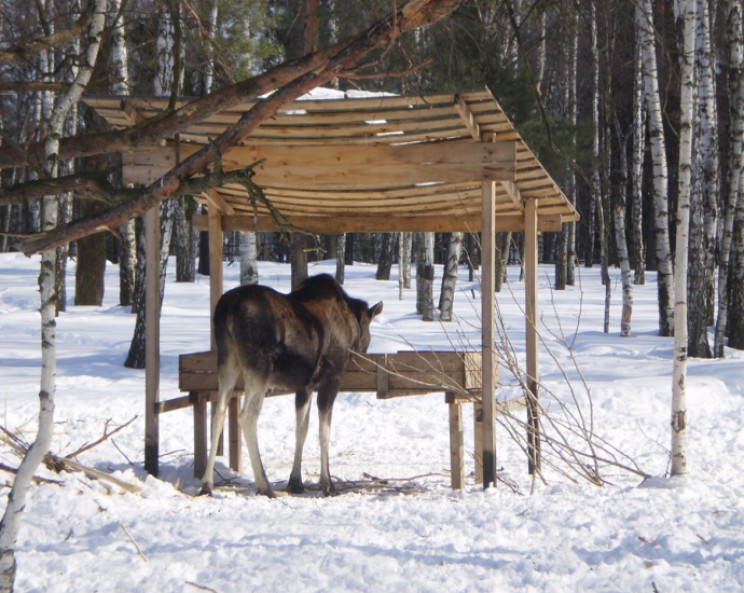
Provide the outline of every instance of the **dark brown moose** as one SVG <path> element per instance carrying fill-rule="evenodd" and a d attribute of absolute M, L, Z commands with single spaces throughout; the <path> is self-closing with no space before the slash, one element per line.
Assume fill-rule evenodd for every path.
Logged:
<path fill-rule="evenodd" d="M 213 317 L 218 360 L 219 394 L 216 408 L 213 413 L 210 449 L 206 468 L 202 481 L 202 492 L 212 492 L 215 455 L 224 420 L 226 407 L 241 372 L 244 380 L 245 400 L 238 419 L 246 441 L 258 493 L 271 497 L 275 495 L 267 479 L 260 455 L 257 439 L 257 422 L 267 389 L 272 388 L 295 391 L 296 423 L 296 443 L 294 460 L 288 484 L 289 492 L 302 493 L 304 488 L 301 472 L 302 449 L 307 435 L 311 392 L 317 388 L 321 458 L 320 486 L 325 495 L 335 492 L 329 470 L 329 440 L 332 410 L 343 372 L 352 352 L 365 353 L 370 343 L 369 327 L 372 319 L 382 311 L 382 301 L 370 308 L 365 301 L 349 297 L 331 275 L 323 274 L 307 278 L 297 290 L 285 295 L 265 286 L 255 285 L 241 286 L 226 292 L 217 303 Z"/>

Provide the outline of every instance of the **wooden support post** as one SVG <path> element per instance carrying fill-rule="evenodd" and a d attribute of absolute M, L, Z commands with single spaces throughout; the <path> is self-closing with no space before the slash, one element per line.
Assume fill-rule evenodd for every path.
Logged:
<path fill-rule="evenodd" d="M 195 397 L 195 402 L 193 408 L 194 436 L 194 477 L 198 479 L 202 479 L 206 468 L 207 456 L 207 440 L 208 436 L 207 427 L 207 416 L 206 412 L 207 406 L 204 398 L 199 394 L 192 392 L 190 396 Z"/>
<path fill-rule="evenodd" d="M 210 283 L 210 320 L 214 312 L 217 303 L 223 292 L 223 240 L 222 217 L 221 211 L 213 204 L 210 204 L 208 213 L 209 237 Z M 214 334 L 214 328 L 210 324 L 211 330 L 211 350 L 216 350 Z"/>
<path fill-rule="evenodd" d="M 485 182 L 482 186 L 482 225 L 481 230 L 482 252 L 482 393 L 483 419 L 483 487 L 496 486 L 495 394 L 495 359 L 494 355 L 495 335 L 495 295 L 494 291 L 495 261 L 495 182 Z"/>
<path fill-rule="evenodd" d="M 527 437 L 528 469 L 531 475 L 540 471 L 540 433 L 538 391 L 539 375 L 537 318 L 538 320 L 537 279 L 538 258 L 537 253 L 537 200 L 533 198 L 526 198 L 525 203 L 525 285 L 526 339 L 527 389 L 526 397 L 527 409 Z"/>
<path fill-rule="evenodd" d="M 451 486 L 453 490 L 458 490 L 463 488 L 464 484 L 464 463 L 462 408 L 461 403 L 457 402 L 455 394 L 446 394 L 449 410 L 450 452 L 451 474 Z"/>
<path fill-rule="evenodd" d="M 160 350 L 159 345 L 160 331 L 160 225 L 159 207 L 155 206 L 145 213 L 146 265 L 145 280 L 146 284 L 145 321 L 146 326 L 145 347 L 145 470 L 153 476 L 158 476 L 159 448 L 159 420 L 156 408 L 159 398 L 160 358 Z"/>
<path fill-rule="evenodd" d="M 475 466 L 474 479 L 476 484 L 483 484 L 483 405 L 479 402 L 474 402 L 473 407 L 474 444 L 474 456 Z"/>
<path fill-rule="evenodd" d="M 239 410 L 240 398 L 238 394 L 234 394 L 228 404 L 228 422 L 229 444 L 229 460 L 230 468 L 239 474 L 242 471 L 241 436 L 239 425 Z"/>

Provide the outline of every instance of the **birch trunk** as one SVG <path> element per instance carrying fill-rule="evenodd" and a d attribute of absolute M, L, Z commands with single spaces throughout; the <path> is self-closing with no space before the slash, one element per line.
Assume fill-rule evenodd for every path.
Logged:
<path fill-rule="evenodd" d="M 605 288 L 604 332 L 609 333 L 609 326 L 611 295 L 611 286 L 608 269 L 609 263 L 607 222 L 605 218 L 606 185 L 603 181 L 602 166 L 600 162 L 600 145 L 602 141 L 602 133 L 605 127 L 600 112 L 600 63 L 598 47 L 598 29 L 596 3 L 594 0 L 591 5 L 591 34 L 593 81 L 593 91 L 592 110 L 593 132 L 592 152 L 596 164 L 592 176 L 592 182 L 600 245 L 600 252 L 602 276 L 602 282 Z M 609 142 L 605 142 L 606 153 L 609 153 Z M 608 154 L 607 163 L 611 161 Z"/>
<path fill-rule="evenodd" d="M 258 284 L 259 280 L 259 272 L 257 263 L 258 257 L 258 241 L 256 232 L 239 232 L 239 239 L 240 275 L 240 281 L 241 285 L 249 285 Z"/>
<path fill-rule="evenodd" d="M 730 153 L 730 207 L 733 212 L 733 223 L 731 227 L 729 291 L 728 289 L 729 308 L 728 323 L 725 329 L 730 347 L 744 349 L 744 283 L 744 200 L 741 195 L 744 190 L 744 39 L 742 29 L 742 4 L 738 2 L 738 8 L 730 6 L 736 2 L 728 1 L 729 15 L 728 24 L 732 57 L 729 75 L 732 137 L 732 147 Z"/>
<path fill-rule="evenodd" d="M 712 15 L 709 6 L 708 0 L 698 0 L 699 37 L 700 46 L 698 52 L 700 79 L 700 114 L 701 130 L 699 141 L 702 163 L 703 240 L 703 254 L 705 277 L 706 327 L 715 324 L 715 300 L 716 292 L 715 279 L 719 214 L 720 177 L 719 138 L 719 120 L 716 99 L 717 94 L 715 53 L 712 41 Z"/>
<path fill-rule="evenodd" d="M 688 352 L 687 300 L 690 212 L 690 205 L 695 84 L 694 68 L 696 13 L 697 0 L 684 0 L 683 35 L 684 45 L 681 57 L 680 75 L 681 79 L 680 102 L 678 198 L 676 221 L 674 335 L 674 348 L 671 421 L 672 428 L 671 451 L 672 464 L 671 471 L 672 476 L 681 476 L 687 474 L 687 421 L 686 376 Z"/>
<path fill-rule="evenodd" d="M 345 268 L 346 246 L 346 234 L 343 233 L 336 236 L 336 267 L 335 278 L 339 284 L 343 285 L 345 278 Z"/>
<path fill-rule="evenodd" d="M 635 45 L 634 115 L 633 138 L 633 157 L 631 177 L 632 193 L 631 199 L 632 209 L 632 245 L 634 276 L 633 282 L 637 285 L 645 285 L 645 248 L 643 228 L 643 170 L 646 141 L 646 114 L 643 77 L 643 55 L 640 35 L 638 35 Z"/>
<path fill-rule="evenodd" d="M 157 57 L 157 68 L 153 83 L 154 96 L 162 96 L 170 92 L 172 96 L 176 95 L 180 86 L 177 82 L 181 76 L 176 61 L 176 54 L 178 53 L 176 29 L 178 24 L 174 22 L 167 10 L 160 17 L 158 24 L 158 37 L 156 45 Z M 145 316 L 145 297 L 146 283 L 144 279 L 144 265 L 145 249 L 138 249 L 138 276 L 136 284 L 135 305 L 137 318 L 127 357 L 124 363 L 124 367 L 141 369 L 145 367 L 145 337 L 146 333 Z M 163 298 L 168 257 L 170 249 L 175 211 L 173 200 L 166 200 L 159 204 L 161 233 L 160 258 L 160 304 Z"/>
<path fill-rule="evenodd" d="M 674 298 L 674 277 L 669 234 L 668 183 L 667 157 L 662 118 L 662 110 L 660 98 L 655 43 L 655 30 L 652 11 L 651 0 L 640 0 L 637 6 L 637 29 L 642 41 L 644 73 L 644 89 L 648 113 L 648 130 L 651 147 L 654 205 L 655 251 L 657 267 L 658 287 L 659 331 L 661 336 L 671 336 L 673 332 Z"/>
<path fill-rule="evenodd" d="M 55 324 L 56 302 L 55 285 L 56 249 L 50 249 L 42 252 L 39 280 L 40 296 L 42 365 L 39 398 L 40 407 L 37 437 L 22 461 L 14 480 L 0 525 L 0 593 L 13 592 L 16 569 L 15 548 L 29 485 L 36 469 L 50 448 L 54 421 L 54 400 L 56 388 L 56 331 Z M 44 171 L 47 176 L 54 177 L 58 171 L 59 140 L 62 135 L 65 120 L 73 105 L 77 104 L 90 78 L 97 56 L 105 20 L 106 0 L 95 0 L 92 19 L 87 32 L 88 45 L 78 73 L 67 92 L 56 104 L 47 128 Z M 55 227 L 57 222 L 57 201 L 52 197 L 44 198 L 43 230 L 49 230 Z"/>
<path fill-rule="evenodd" d="M 619 128 L 617 132 L 620 148 L 619 188 L 613 191 L 613 224 L 615 232 L 615 238 L 618 254 L 618 263 L 621 271 L 622 285 L 622 303 L 620 327 L 621 337 L 630 337 L 632 333 L 633 289 L 633 273 L 630 263 L 625 220 L 627 205 L 626 194 L 629 190 L 628 175 L 629 168 L 627 150 L 627 137 L 623 138 Z"/>
<path fill-rule="evenodd" d="M 445 263 L 443 274 L 439 305 L 441 321 L 451 321 L 453 314 L 453 307 L 456 285 L 459 261 L 462 245 L 463 233 L 459 232 L 450 233 L 447 251 L 447 259 Z"/>
<path fill-rule="evenodd" d="M 722 225 L 718 280 L 718 313 L 716 321 L 714 352 L 716 357 L 723 357 L 729 314 L 730 287 L 734 284 L 729 282 L 729 277 L 735 215 L 742 202 L 740 195 L 743 184 L 744 168 L 744 35 L 742 31 L 742 8 L 740 0 L 725 0 L 724 7 L 726 22 L 726 35 L 729 52 L 728 67 L 728 79 L 730 114 L 728 190 L 724 198 L 724 217 Z"/>
<path fill-rule="evenodd" d="M 434 233 L 417 233 L 417 245 L 416 249 L 417 253 L 416 261 L 417 275 L 417 312 L 421 314 L 424 321 L 433 321 L 433 291 L 434 269 L 433 261 L 434 257 Z"/>

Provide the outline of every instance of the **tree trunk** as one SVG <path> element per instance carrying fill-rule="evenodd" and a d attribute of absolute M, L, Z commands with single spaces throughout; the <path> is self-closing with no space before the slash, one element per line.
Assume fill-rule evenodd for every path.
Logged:
<path fill-rule="evenodd" d="M 631 200 L 632 210 L 632 263 L 634 270 L 634 285 L 645 285 L 645 248 L 643 228 L 643 170 L 646 140 L 646 117 L 645 98 L 643 78 L 643 54 L 641 36 L 637 35 L 635 46 L 635 59 L 633 139 L 633 154 L 631 178 L 632 190 Z"/>
<path fill-rule="evenodd" d="M 145 337 L 146 333 L 145 316 L 145 296 L 146 286 L 144 270 L 144 265 L 141 265 L 142 273 L 138 275 L 136 300 L 137 306 L 135 327 L 133 336 L 124 366 L 128 368 L 141 369 L 145 367 Z M 168 256 L 172 236 L 174 209 L 173 200 L 160 203 L 161 236 L 160 259 L 160 278 L 159 295 L 161 306 L 163 300 Z M 137 254 L 144 262 L 144 248 Z M 141 239 L 144 243 L 144 233 L 140 233 Z"/>
<path fill-rule="evenodd" d="M 741 191 L 744 186 L 744 36 L 742 32 L 743 20 L 741 3 L 737 0 L 726 0 L 724 6 L 726 18 L 726 37 L 729 50 L 728 77 L 730 121 L 729 146 L 728 190 L 724 198 L 724 219 L 722 225 L 718 280 L 718 313 L 716 321 L 714 353 L 716 357 L 723 357 L 726 336 L 729 323 L 729 300 L 733 291 L 734 281 L 729 279 L 732 254 L 736 252 L 736 243 L 743 239 L 734 239 L 734 221 L 744 202 L 741 198 Z M 741 347 L 736 340 L 731 340 L 729 346 Z M 744 232 L 744 228 L 740 224 L 736 231 Z"/>
<path fill-rule="evenodd" d="M 618 256 L 618 261 L 621 272 L 622 282 L 622 304 L 620 330 L 622 338 L 632 336 L 631 327 L 633 304 L 633 280 L 628 249 L 625 220 L 626 212 L 626 192 L 628 192 L 628 164 L 626 139 L 622 137 L 619 128 L 617 134 L 619 138 L 620 154 L 620 171 L 618 187 L 613 193 L 613 219 Z"/>
<path fill-rule="evenodd" d="M 409 232 L 404 232 L 400 234 L 399 261 L 399 266 L 402 288 L 407 289 L 411 289 L 411 272 L 412 250 L 413 233 Z"/>
<path fill-rule="evenodd" d="M 674 351 L 671 418 L 672 432 L 672 462 L 671 473 L 673 477 L 687 474 L 687 423 L 686 374 L 688 351 L 687 305 L 688 255 L 692 153 L 692 141 L 695 86 L 694 65 L 696 14 L 696 0 L 686 0 L 683 4 L 684 13 L 683 28 L 684 45 L 681 60 L 680 120 L 679 133 L 680 140 L 675 260 L 677 268 L 675 275 L 674 336 Z"/>
<path fill-rule="evenodd" d="M 441 321 L 451 321 L 453 316 L 453 308 L 457 278 L 459 260 L 462 246 L 463 233 L 459 232 L 454 232 L 449 235 L 447 251 L 447 255 L 444 267 L 439 305 Z"/>
<path fill-rule="evenodd" d="M 417 313 L 421 314 L 424 321 L 433 321 L 433 291 L 434 269 L 433 258 L 434 260 L 434 233 L 417 233 L 416 250 L 417 290 L 417 302 L 416 307 Z"/>
<path fill-rule="evenodd" d="M 15 548 L 27 492 L 32 478 L 38 466 L 50 447 L 54 422 L 54 408 L 56 365 L 56 335 L 55 331 L 56 297 L 55 291 L 56 249 L 51 248 L 42 252 L 39 281 L 40 291 L 41 334 L 42 363 L 39 398 L 40 410 L 37 436 L 21 463 L 14 480 L 0 525 L 0 593 L 12 593 L 16 573 Z M 87 33 L 88 46 L 85 51 L 78 73 L 66 93 L 57 103 L 53 111 L 46 131 L 44 172 L 50 179 L 58 174 L 59 152 L 59 139 L 62 135 L 64 122 L 72 106 L 79 101 L 90 79 L 98 54 L 101 36 L 105 23 L 106 0 L 96 0 L 93 9 L 93 15 Z M 45 198 L 42 231 L 49 231 L 57 225 L 57 203 L 55 198 Z"/>
<path fill-rule="evenodd" d="M 105 234 L 99 233 L 80 239 L 77 243 L 77 265 L 75 277 L 75 306 L 102 306 L 104 294 L 104 281 L 106 262 Z M 95 212 L 98 208 L 94 202 L 84 201 L 81 205 L 81 213 L 88 214 Z"/>
<path fill-rule="evenodd" d="M 290 233 L 290 253 L 291 275 L 291 284 L 292 290 L 297 289 L 305 278 L 307 278 L 308 274 L 306 246 L 306 236 L 301 233 Z"/>
<path fill-rule="evenodd" d="M 389 280 L 392 267 L 392 263 L 395 246 L 396 235 L 392 233 L 381 233 L 381 245 L 376 274 L 375 276 L 377 280 Z"/>
<path fill-rule="evenodd" d="M 176 282 L 194 282 L 196 275 L 196 255 L 195 234 L 193 230 L 191 212 L 194 207 L 193 197 L 182 197 L 174 202 L 175 210 L 174 233 L 176 260 Z"/>
<path fill-rule="evenodd" d="M 345 280 L 345 265 L 346 243 L 346 236 L 345 232 L 340 234 L 336 235 L 336 267 L 335 278 L 339 284 L 343 285 Z"/>
<path fill-rule="evenodd" d="M 258 284 L 259 280 L 258 260 L 258 245 L 257 234 L 254 232 L 241 232 L 239 235 L 240 275 L 240 281 L 241 285 L 249 285 Z"/>
<path fill-rule="evenodd" d="M 592 0 L 591 7 L 591 33 L 593 80 L 592 116 L 593 130 L 592 153 L 596 164 L 592 176 L 592 191 L 596 205 L 596 212 L 600 245 L 600 252 L 602 275 L 602 282 L 605 288 L 604 332 L 609 333 L 610 317 L 611 287 L 609 272 L 608 228 L 606 217 L 606 181 L 607 177 L 599 158 L 603 132 L 604 130 L 606 162 L 611 163 L 609 136 L 606 132 L 607 126 L 600 112 L 600 58 L 598 48 L 598 32 L 596 2 Z"/>
<path fill-rule="evenodd" d="M 655 250 L 658 282 L 659 330 L 660 336 L 671 336 L 673 332 L 674 277 L 669 236 L 668 178 L 666 148 L 663 128 L 656 55 L 656 51 L 654 43 L 655 35 L 651 0 L 641 0 L 637 5 L 637 30 L 642 38 L 645 93 L 648 111 L 653 173 Z"/>

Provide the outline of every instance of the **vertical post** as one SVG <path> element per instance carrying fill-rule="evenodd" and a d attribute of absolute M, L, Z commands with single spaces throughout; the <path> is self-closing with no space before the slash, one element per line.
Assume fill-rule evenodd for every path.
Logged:
<path fill-rule="evenodd" d="M 449 411 L 450 456 L 451 470 L 451 486 L 453 490 L 459 490 L 463 488 L 464 482 L 464 457 L 462 407 L 461 403 L 457 401 L 457 397 L 455 393 L 446 393 L 445 401 L 448 405 Z"/>
<path fill-rule="evenodd" d="M 145 389 L 146 393 L 145 416 L 145 470 L 156 477 L 158 473 L 159 443 L 159 420 L 156 408 L 159 398 L 160 358 L 159 342 L 160 338 L 160 225 L 159 206 L 155 206 L 146 212 L 144 221 L 145 225 L 146 254 L 145 269 L 146 294 L 145 301 L 145 322 L 146 326 L 145 343 Z"/>
<path fill-rule="evenodd" d="M 223 236 L 222 213 L 214 200 L 210 200 L 208 207 L 208 230 L 210 273 L 210 347 L 212 351 L 216 351 L 214 328 L 212 320 L 216 305 L 223 291 Z M 219 440 L 216 455 L 223 455 L 224 435 Z M 210 404 L 213 414 L 217 402 Z M 231 407 L 229 411 L 230 416 L 234 413 Z"/>
<path fill-rule="evenodd" d="M 482 224 L 481 231 L 482 253 L 482 399 L 483 421 L 483 484 L 485 489 L 496 483 L 495 399 L 495 368 L 494 364 L 495 324 L 495 298 L 494 287 L 495 265 L 495 182 L 489 181 L 482 184 Z"/>
<path fill-rule="evenodd" d="M 528 197 L 525 201 L 525 299 L 526 324 L 527 404 L 527 439 L 528 469 L 530 474 L 534 474 L 540 471 L 540 433 L 538 392 L 539 374 L 537 321 L 538 317 L 537 284 L 537 199 Z"/>
<path fill-rule="evenodd" d="M 222 213 L 213 202 L 209 204 L 208 215 L 209 252 L 210 268 L 210 321 L 214 312 L 217 303 L 223 291 L 223 238 Z M 210 324 L 211 346 L 212 351 L 216 349 L 214 331 L 213 325 Z"/>

